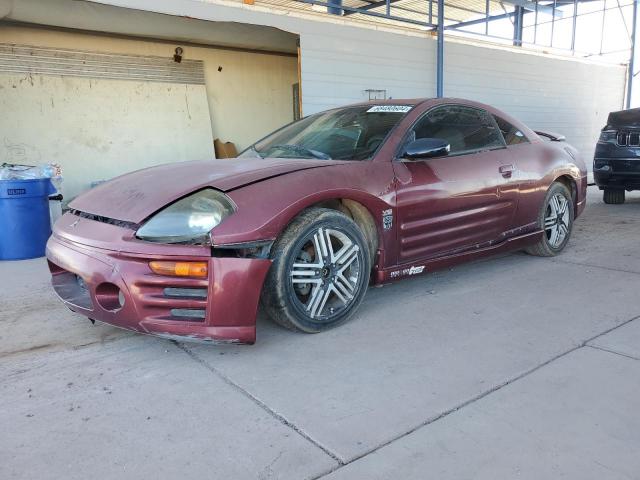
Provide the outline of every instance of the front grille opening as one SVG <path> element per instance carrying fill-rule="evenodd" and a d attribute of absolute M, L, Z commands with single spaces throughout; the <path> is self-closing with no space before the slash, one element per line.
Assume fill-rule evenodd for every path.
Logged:
<path fill-rule="evenodd" d="M 640 146 L 640 132 L 619 131 L 616 136 L 616 141 L 617 145 L 621 146 L 625 146 L 636 147 Z"/>
<path fill-rule="evenodd" d="M 52 274 L 52 285 L 57 295 L 64 301 L 74 306 L 87 310 L 93 310 L 93 303 L 87 286 L 84 280 L 79 276 L 49 261 L 49 267 Z"/>
<path fill-rule="evenodd" d="M 268 259 L 273 242 L 274 241 L 260 241 L 256 242 L 251 242 L 240 244 L 223 245 L 212 247 L 212 256 L 217 257 L 248 258 Z"/>
<path fill-rule="evenodd" d="M 112 312 L 116 312 L 120 310 L 124 307 L 126 300 L 124 294 L 117 285 L 107 282 L 102 282 L 95 289 L 95 298 L 98 304 L 105 310 Z"/>
<path fill-rule="evenodd" d="M 172 317 L 180 320 L 195 321 L 200 322 L 204 321 L 206 313 L 204 309 L 195 309 L 179 308 L 175 308 L 170 311 Z"/>
<path fill-rule="evenodd" d="M 207 299 L 207 288 L 180 288 L 166 287 L 163 292 L 164 296 L 170 298 L 188 298 Z"/>
<path fill-rule="evenodd" d="M 78 210 L 72 209 L 71 208 L 70 213 L 79 217 L 89 219 L 97 222 L 104 223 L 128 229 L 133 230 L 138 230 L 138 225 L 134 223 L 102 216 L 89 213 Z"/>

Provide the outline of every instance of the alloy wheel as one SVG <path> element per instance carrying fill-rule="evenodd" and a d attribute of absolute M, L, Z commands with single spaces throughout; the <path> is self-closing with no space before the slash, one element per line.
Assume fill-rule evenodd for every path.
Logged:
<path fill-rule="evenodd" d="M 550 198 L 546 209 L 544 225 L 545 231 L 549 245 L 553 248 L 558 248 L 562 246 L 570 231 L 570 224 L 571 218 L 569 210 L 570 203 L 564 195 L 557 193 Z"/>
<path fill-rule="evenodd" d="M 293 264 L 290 269 L 289 276 L 295 295 L 295 300 L 309 317 L 316 320 L 329 321 L 344 311 L 354 301 L 362 271 L 362 264 L 360 248 L 350 236 L 340 230 L 321 227 L 307 236 Z"/>

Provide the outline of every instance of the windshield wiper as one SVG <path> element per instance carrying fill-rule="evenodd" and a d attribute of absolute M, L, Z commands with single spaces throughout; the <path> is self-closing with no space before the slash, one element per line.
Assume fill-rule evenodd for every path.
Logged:
<path fill-rule="evenodd" d="M 329 155 L 323 152 L 307 148 L 301 145 L 293 144 L 281 144 L 269 147 L 273 149 L 278 149 L 289 150 L 298 153 L 306 154 L 318 159 L 329 160 L 332 158 Z"/>
<path fill-rule="evenodd" d="M 262 159 L 264 158 L 260 153 L 255 147 L 255 145 L 253 145 L 248 148 L 248 149 L 254 152 L 257 156 L 258 157 Z"/>

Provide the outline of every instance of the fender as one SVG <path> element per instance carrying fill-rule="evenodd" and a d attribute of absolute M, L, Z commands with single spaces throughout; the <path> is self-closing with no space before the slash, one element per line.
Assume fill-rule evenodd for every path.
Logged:
<path fill-rule="evenodd" d="M 229 195 L 238 207 L 237 212 L 212 231 L 214 245 L 232 244 L 255 241 L 276 239 L 293 219 L 306 208 L 332 200 L 342 199 L 356 202 L 364 207 L 372 217 L 376 227 L 378 248 L 384 248 L 396 240 L 394 218 L 396 213 L 395 184 L 391 163 L 355 162 L 349 165 L 342 165 L 306 171 L 295 172 L 273 181 L 269 179 L 232 191 Z M 256 205 L 255 198 L 268 197 L 268 201 Z"/>

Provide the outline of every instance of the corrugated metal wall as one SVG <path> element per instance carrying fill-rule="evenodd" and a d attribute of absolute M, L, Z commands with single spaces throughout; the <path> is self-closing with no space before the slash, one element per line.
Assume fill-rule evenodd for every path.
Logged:
<path fill-rule="evenodd" d="M 399 98 L 426 97 L 435 95 L 435 47 L 430 39 L 387 33 L 369 29 L 345 27 L 332 24 L 311 24 L 301 33 L 303 109 L 304 115 L 335 106 L 369 99 L 365 89 L 385 89 L 388 97 Z"/>
<path fill-rule="evenodd" d="M 520 54 L 504 49 L 481 47 L 451 42 L 447 44 L 447 62 L 445 72 L 445 95 L 467 97 L 496 106 L 527 123 L 530 127 L 564 134 L 569 142 L 581 151 L 590 169 L 596 142 L 609 112 L 623 108 L 626 68 L 621 66 L 590 63 L 534 54 Z"/>

